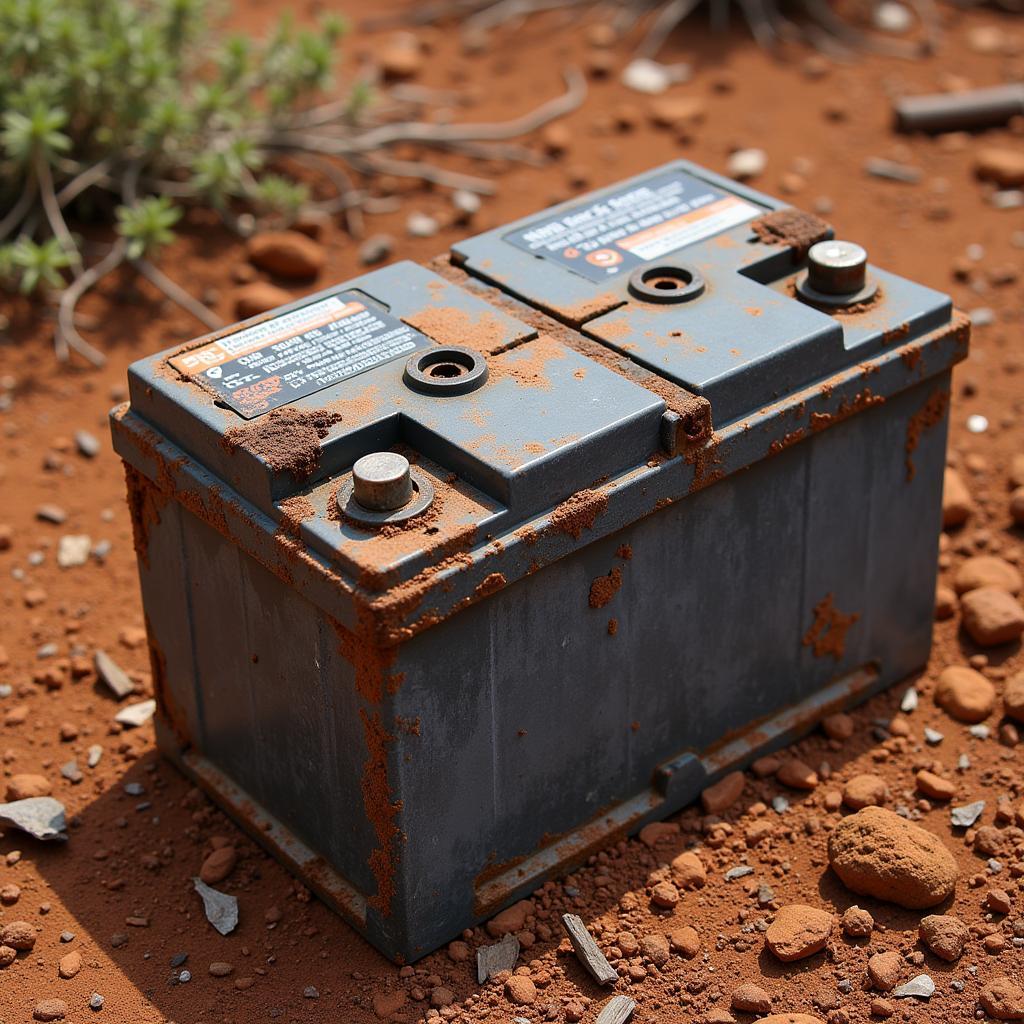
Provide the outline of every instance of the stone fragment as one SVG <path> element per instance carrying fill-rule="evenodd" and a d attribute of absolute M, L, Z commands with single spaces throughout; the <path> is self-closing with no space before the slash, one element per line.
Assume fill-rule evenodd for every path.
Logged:
<path fill-rule="evenodd" d="M 237 900 L 234 896 L 220 892 L 210 887 L 199 878 L 193 877 L 193 886 L 202 899 L 205 914 L 210 924 L 222 935 L 228 935 L 238 926 L 238 905 Z"/>
<path fill-rule="evenodd" d="M 0 926 L 0 945 L 8 946 L 18 951 L 31 951 L 36 944 L 37 934 L 32 924 L 22 920 L 14 920 Z"/>
<path fill-rule="evenodd" d="M 1016 598 L 1006 591 L 995 587 L 987 586 L 966 593 L 961 601 L 962 624 L 975 643 L 983 647 L 996 646 L 1012 642 L 1024 634 L 1024 608 Z"/>
<path fill-rule="evenodd" d="M 831 914 L 817 908 L 799 904 L 792 904 L 780 908 L 765 934 L 766 945 L 777 958 L 785 962 L 796 961 L 816 954 L 824 948 L 832 929 L 833 919 Z"/>
<path fill-rule="evenodd" d="M 952 717 L 962 722 L 975 723 L 982 721 L 992 713 L 996 700 L 996 691 L 991 682 L 978 672 L 965 666 L 949 666 L 942 671 L 937 682 L 934 697 L 936 703 Z"/>
<path fill-rule="evenodd" d="M 885 808 L 867 807 L 839 822 L 829 836 L 828 853 L 831 867 L 850 890 L 901 905 L 909 909 L 921 909 L 941 903 L 953 893 L 959 873 L 956 861 L 937 836 Z"/>
<path fill-rule="evenodd" d="M 206 857 L 201 866 L 199 874 L 200 879 L 208 885 L 214 885 L 226 879 L 233 871 L 237 862 L 237 851 L 233 845 L 225 845 L 215 850 Z"/>
<path fill-rule="evenodd" d="M 572 914 L 563 914 L 561 920 L 578 960 L 599 985 L 614 984 L 618 979 L 618 973 L 608 961 L 580 917 Z M 667 960 L 668 945 L 666 941 L 665 949 Z"/>
<path fill-rule="evenodd" d="M 73 950 L 60 959 L 58 965 L 58 974 L 61 979 L 69 980 L 77 975 L 81 969 L 82 963 L 82 958 L 79 951 Z"/>
<path fill-rule="evenodd" d="M 922 974 L 913 978 L 905 984 L 892 991 L 893 998 L 919 998 L 927 1000 L 934 994 L 936 986 L 932 978 L 926 974 Z"/>
<path fill-rule="evenodd" d="M 736 771 L 728 774 L 714 784 L 704 789 L 701 795 L 701 801 L 705 813 L 718 815 L 729 809 L 739 799 L 742 794 L 745 783 L 745 778 L 742 772 Z"/>
<path fill-rule="evenodd" d="M 97 649 L 94 654 L 94 664 L 98 676 L 119 700 L 128 696 L 135 691 L 135 685 L 124 670 L 102 649 Z"/>
<path fill-rule="evenodd" d="M 359 260 L 362 265 L 367 266 L 378 264 L 389 258 L 394 248 L 394 238 L 390 235 L 382 233 L 370 236 L 359 247 Z"/>
<path fill-rule="evenodd" d="M 655 95 L 665 92 L 673 80 L 671 72 L 667 67 L 652 60 L 641 58 L 630 62 L 623 71 L 621 78 L 623 85 L 634 91 L 650 95 Z"/>
<path fill-rule="evenodd" d="M 636 1005 L 635 1001 L 625 995 L 615 995 L 600 1010 L 595 1024 L 625 1024 L 633 1015 Z"/>
<path fill-rule="evenodd" d="M 935 606 L 935 617 L 937 621 L 944 621 L 950 619 L 955 615 L 958 605 L 956 592 L 953 589 L 945 586 L 940 585 L 936 587 Z"/>
<path fill-rule="evenodd" d="M 235 289 L 232 298 L 232 303 L 236 317 L 241 320 L 245 320 L 289 303 L 293 300 L 290 293 L 279 287 L 264 281 L 255 281 Z"/>
<path fill-rule="evenodd" d="M 868 911 L 854 904 L 844 912 L 841 923 L 844 934 L 852 938 L 861 938 L 870 936 L 874 927 L 874 919 Z"/>
<path fill-rule="evenodd" d="M 986 1013 L 998 1020 L 1024 1020 L 1024 988 L 1010 977 L 1004 975 L 996 978 L 984 985 L 979 994 L 979 1000 Z"/>
<path fill-rule="evenodd" d="M 783 761 L 776 775 L 776 780 L 790 788 L 805 790 L 812 790 L 817 787 L 819 781 L 817 773 L 800 759 L 791 758 Z"/>
<path fill-rule="evenodd" d="M 515 974 L 506 981 L 505 988 L 505 994 L 510 1001 L 517 1005 L 530 1005 L 534 1003 L 537 996 L 537 992 L 535 984 L 528 976 Z"/>
<path fill-rule="evenodd" d="M 843 802 L 853 810 L 859 810 L 868 806 L 878 806 L 884 804 L 888 797 L 888 788 L 886 782 L 880 776 L 873 774 L 858 774 L 849 780 L 843 788 Z"/>
<path fill-rule="evenodd" d="M 751 982 L 743 982 L 731 994 L 731 1008 L 739 1012 L 758 1014 L 767 1014 L 771 1008 L 771 999 L 767 992 L 759 986 Z"/>
<path fill-rule="evenodd" d="M 667 936 L 661 933 L 649 933 L 640 939 L 640 948 L 642 955 L 652 962 L 655 966 L 662 967 L 668 962 L 670 951 L 670 945 Z"/>
<path fill-rule="evenodd" d="M 969 804 L 951 808 L 951 824 L 958 828 L 970 828 L 978 821 L 986 806 L 985 801 L 976 801 Z"/>
<path fill-rule="evenodd" d="M 91 538 L 87 535 L 64 535 L 59 540 L 56 558 L 58 566 L 64 569 L 84 565 L 88 560 L 92 544 Z"/>
<path fill-rule="evenodd" d="M 903 968 L 903 960 L 898 951 L 889 950 L 877 953 L 870 957 L 867 964 L 868 975 L 872 985 L 875 989 L 884 992 L 891 992 L 896 986 Z"/>
<path fill-rule="evenodd" d="M 483 984 L 500 973 L 513 970 L 518 959 L 520 951 L 520 943 L 515 933 L 509 932 L 504 935 L 500 942 L 490 945 L 478 947 L 477 952 L 477 976 L 479 984 Z"/>
<path fill-rule="evenodd" d="M 14 775 L 8 780 L 6 790 L 6 800 L 11 803 L 50 795 L 52 788 L 51 784 L 45 776 L 34 774 L 25 773 Z"/>
<path fill-rule="evenodd" d="M 17 959 L 17 952 L 14 948 L 4 944 L 0 944 L 0 968 L 5 968 L 9 966 Z"/>
<path fill-rule="evenodd" d="M 993 181 L 1002 188 L 1013 188 L 1024 185 L 1024 151 L 999 147 L 986 146 L 978 148 L 974 155 L 974 169 L 977 176 L 983 180 Z"/>
<path fill-rule="evenodd" d="M 646 846 L 652 848 L 661 843 L 666 842 L 678 836 L 680 832 L 679 824 L 672 822 L 652 822 L 642 828 L 638 834 L 639 840 Z"/>
<path fill-rule="evenodd" d="M 65 810 L 62 802 L 50 797 L 38 797 L 4 804 L 0 804 L 0 823 L 21 830 L 40 840 L 63 840 L 67 838 L 65 834 Z"/>
<path fill-rule="evenodd" d="M 115 716 L 115 721 L 123 725 L 134 727 L 140 727 L 148 722 L 152 718 L 156 708 L 156 700 L 151 699 L 124 706 Z"/>
<path fill-rule="evenodd" d="M 746 181 L 757 177 L 763 173 L 767 165 L 767 155 L 764 150 L 756 148 L 739 149 L 732 153 L 727 162 L 726 175 L 740 181 Z"/>
<path fill-rule="evenodd" d="M 672 931 L 669 935 L 670 946 L 673 951 L 687 959 L 691 959 L 699 952 L 701 945 L 699 934 L 692 926 L 683 926 Z"/>
<path fill-rule="evenodd" d="M 1003 698 L 1005 714 L 1020 723 L 1024 723 L 1024 671 L 1017 673 L 1007 681 L 1004 690 Z"/>
<path fill-rule="evenodd" d="M 954 527 L 963 525 L 970 517 L 974 509 L 974 504 L 969 491 L 957 471 L 948 467 L 944 473 L 944 483 L 942 499 L 943 511 L 943 527 Z"/>
<path fill-rule="evenodd" d="M 773 1014 L 759 1019 L 757 1024 L 826 1024 L 821 1018 L 816 1016 L 802 1013 L 782 1013 L 778 1014 Z"/>
<path fill-rule="evenodd" d="M 75 430 L 74 437 L 74 441 L 76 448 L 81 455 L 85 458 L 91 459 L 96 457 L 101 452 L 101 443 L 95 435 L 88 431 L 83 429 Z"/>
<path fill-rule="evenodd" d="M 823 719 L 822 724 L 823 730 L 829 738 L 842 742 L 851 738 L 855 730 L 855 720 L 849 715 L 841 712 L 830 715 Z"/>
<path fill-rule="evenodd" d="M 285 279 L 306 280 L 315 277 L 322 269 L 326 261 L 326 253 L 322 245 L 298 231 L 278 231 L 258 234 L 249 239 L 247 245 L 247 256 L 253 264 L 261 269 Z"/>
<path fill-rule="evenodd" d="M 33 1011 L 33 1019 L 40 1022 L 51 1022 L 64 1020 L 68 1011 L 68 1006 L 62 999 L 50 998 L 38 1002 Z"/>
<path fill-rule="evenodd" d="M 686 889 L 699 888 L 705 885 L 707 876 L 706 869 L 703 862 L 695 852 L 685 851 L 677 856 L 671 861 L 670 868 L 674 880 L 679 887 Z"/>
<path fill-rule="evenodd" d="M 953 578 L 954 590 L 960 595 L 982 587 L 993 586 L 1015 595 L 1020 593 L 1022 586 L 1021 574 L 1015 566 L 1003 559 L 992 555 L 980 555 L 966 559 L 957 570 Z"/>
<path fill-rule="evenodd" d="M 495 938 L 501 938 L 510 933 L 518 933 L 525 928 L 527 918 L 534 913 L 534 904 L 528 900 L 521 900 L 500 912 L 487 922 L 486 927 L 489 934 Z"/>
<path fill-rule="evenodd" d="M 659 882 L 652 887 L 651 894 L 651 900 L 654 905 L 663 909 L 672 909 L 679 903 L 680 897 L 677 889 L 671 882 Z"/>

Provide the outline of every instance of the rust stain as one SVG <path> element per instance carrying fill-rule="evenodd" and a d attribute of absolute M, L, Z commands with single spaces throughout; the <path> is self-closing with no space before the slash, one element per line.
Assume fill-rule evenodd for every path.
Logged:
<path fill-rule="evenodd" d="M 811 647 L 816 658 L 830 656 L 838 661 L 843 657 L 847 634 L 852 625 L 860 619 L 860 613 L 846 614 L 842 613 L 835 608 L 833 595 L 831 591 L 814 606 L 814 621 L 802 640 L 803 646 Z"/>
<path fill-rule="evenodd" d="M 588 601 L 590 608 L 597 609 L 605 607 L 612 599 L 621 587 L 622 583 L 622 570 L 614 566 L 607 575 L 596 577 L 591 583 Z"/>
<path fill-rule="evenodd" d="M 558 532 L 566 533 L 577 541 L 585 529 L 592 529 L 597 519 L 607 509 L 607 496 L 594 490 L 584 489 L 571 496 L 555 508 L 550 517 L 551 528 Z"/>
<path fill-rule="evenodd" d="M 388 781 L 387 764 L 388 748 L 395 738 L 384 728 L 379 711 L 360 710 L 368 756 L 360 783 L 366 814 L 376 834 L 378 846 L 371 854 L 368 862 L 378 886 L 377 893 L 366 900 L 383 916 L 389 916 L 395 891 L 394 873 L 398 858 L 396 845 L 400 832 L 395 820 L 402 807 L 402 801 L 395 801 Z"/>
<path fill-rule="evenodd" d="M 924 432 L 942 422 L 949 407 L 950 394 L 947 389 L 937 388 L 929 397 L 921 408 L 908 420 L 905 445 L 906 457 L 906 478 L 908 482 L 914 479 L 916 470 L 912 457 L 920 442 L 921 436 Z"/>

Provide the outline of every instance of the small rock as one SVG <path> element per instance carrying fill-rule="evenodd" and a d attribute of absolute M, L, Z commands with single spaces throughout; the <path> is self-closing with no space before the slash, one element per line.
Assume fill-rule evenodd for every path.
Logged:
<path fill-rule="evenodd" d="M 92 545 L 91 538 L 87 535 L 66 535 L 61 537 L 58 543 L 57 558 L 57 563 L 60 568 L 69 568 L 84 565 L 88 560 Z"/>
<path fill-rule="evenodd" d="M 89 1003 L 90 1010 L 97 1011 L 102 1009 L 105 1002 L 105 996 L 95 992 L 90 996 Z"/>
<path fill-rule="evenodd" d="M 765 151 L 757 148 L 749 148 L 735 151 L 730 156 L 727 163 L 726 172 L 728 176 L 741 181 L 749 180 L 757 177 L 764 172 L 767 165 L 767 155 Z"/>
<path fill-rule="evenodd" d="M 75 950 L 70 952 L 60 959 L 58 966 L 58 973 L 59 977 L 66 980 L 75 977 L 81 969 L 82 963 L 81 953 Z"/>
<path fill-rule="evenodd" d="M 951 822 L 954 827 L 961 828 L 969 828 L 974 825 L 984 811 L 986 805 L 984 801 L 976 801 L 969 804 L 951 808 Z"/>
<path fill-rule="evenodd" d="M 94 654 L 94 664 L 98 676 L 119 700 L 135 692 L 135 685 L 124 670 L 102 649 L 97 649 Z"/>
<path fill-rule="evenodd" d="M 1002 976 L 994 979 L 982 988 L 979 994 L 979 1000 L 986 1013 L 998 1020 L 1024 1020 L 1024 989 L 1010 977 Z"/>
<path fill-rule="evenodd" d="M 907 998 L 914 997 L 928 1000 L 935 993 L 935 983 L 928 974 L 920 974 L 892 992 L 894 998 Z"/>
<path fill-rule="evenodd" d="M 919 702 L 919 695 L 914 687 L 910 687 L 905 691 L 901 700 L 900 709 L 904 714 L 909 714 L 917 709 Z"/>
<path fill-rule="evenodd" d="M 655 965 L 660 968 L 668 962 L 670 954 L 670 944 L 667 936 L 661 933 L 651 933 L 641 937 L 640 946 L 641 953 Z"/>
<path fill-rule="evenodd" d="M 74 440 L 76 448 L 83 457 L 91 459 L 96 457 L 101 452 L 101 445 L 99 440 L 91 433 L 83 429 L 79 429 L 74 434 Z"/>
<path fill-rule="evenodd" d="M 11 882 L 4 885 L 0 890 L 0 904 L 7 906 L 11 906 L 17 903 L 21 895 L 21 888 L 15 883 Z"/>
<path fill-rule="evenodd" d="M 66 519 L 66 512 L 59 506 L 52 504 L 42 504 L 36 510 L 36 518 L 42 521 L 48 522 L 55 525 L 61 525 Z"/>
<path fill-rule="evenodd" d="M 679 903 L 680 897 L 677 889 L 671 882 L 660 882 L 653 886 L 651 893 L 651 901 L 656 906 L 665 909 L 672 909 Z"/>
<path fill-rule="evenodd" d="M 991 714 L 994 709 L 996 700 L 996 692 L 991 682 L 975 670 L 962 666 L 950 666 L 942 671 L 937 682 L 934 698 L 936 703 L 952 717 L 960 721 L 971 723 L 981 722 Z M 970 594 L 964 600 L 969 600 Z"/>
<path fill-rule="evenodd" d="M 643 827 L 638 834 L 639 840 L 646 846 L 652 848 L 661 843 L 672 839 L 678 836 L 680 832 L 679 825 L 673 822 L 653 822 Z"/>
<path fill-rule="evenodd" d="M 896 986 L 903 968 L 903 959 L 899 952 L 890 950 L 874 954 L 868 959 L 867 970 L 872 986 L 876 989 L 883 992 L 891 992 Z"/>
<path fill-rule="evenodd" d="M 777 958 L 785 962 L 796 961 L 816 954 L 824 948 L 832 929 L 833 922 L 832 915 L 820 909 L 800 904 L 793 904 L 781 907 L 765 934 L 766 945 Z"/>
<path fill-rule="evenodd" d="M 235 897 L 212 889 L 199 878 L 195 876 L 193 883 L 195 889 L 202 899 L 207 920 L 222 935 L 229 935 L 238 925 L 238 903 Z"/>
<path fill-rule="evenodd" d="M 914 22 L 914 15 L 908 7 L 893 0 L 883 0 L 872 8 L 872 22 L 877 30 L 891 34 L 904 34 L 910 29 Z"/>
<path fill-rule="evenodd" d="M 1008 893 L 1002 889 L 992 889 L 986 894 L 985 907 L 990 912 L 1001 915 L 1009 914 L 1012 908 L 1012 900 Z"/>
<path fill-rule="evenodd" d="M 237 851 L 233 845 L 225 845 L 213 851 L 203 862 L 199 872 L 200 879 L 208 885 L 214 885 L 226 879 L 233 871 L 237 862 Z"/>
<path fill-rule="evenodd" d="M 1017 640 L 1024 632 L 1024 607 L 1007 591 L 994 587 L 986 586 L 969 592 L 961 599 L 962 624 L 975 643 L 983 647 L 996 646 Z"/>
<path fill-rule="evenodd" d="M 1021 574 L 1015 566 L 1001 558 L 989 555 L 981 555 L 966 559 L 954 574 L 953 585 L 956 592 L 961 595 L 973 590 L 989 586 L 996 587 L 1015 595 L 1020 593 L 1022 588 Z"/>
<path fill-rule="evenodd" d="M 766 991 L 752 982 L 744 982 L 733 991 L 731 997 L 731 1009 L 741 1012 L 755 1014 L 767 1014 L 771 1008 L 771 999 Z"/>
<path fill-rule="evenodd" d="M 950 619 L 955 615 L 958 605 L 956 593 L 952 588 L 940 585 L 936 588 L 935 607 L 935 618 L 939 621 L 944 621 Z"/>
<path fill-rule="evenodd" d="M 929 798 L 945 801 L 951 800 L 956 795 L 956 784 L 953 782 L 927 770 L 921 770 L 915 776 L 917 790 Z"/>
<path fill-rule="evenodd" d="M 394 248 L 394 239 L 390 235 L 381 233 L 369 237 L 361 245 L 359 249 L 359 259 L 361 264 L 365 266 L 375 265 L 389 258 Z"/>
<path fill-rule="evenodd" d="M 247 254 L 251 262 L 261 269 L 286 279 L 305 280 L 318 276 L 326 261 L 326 253 L 322 245 L 297 231 L 265 232 L 254 236 L 247 241 Z"/>
<path fill-rule="evenodd" d="M 871 914 L 858 906 L 854 905 L 846 910 L 842 917 L 842 929 L 845 935 L 852 938 L 861 938 L 871 936 L 874 926 L 874 920 Z"/>
<path fill-rule="evenodd" d="M 1007 149 L 998 147 L 981 147 L 974 153 L 974 169 L 977 176 L 983 180 L 995 181 L 1002 188 L 1012 188 L 1024 185 L 1024 151 Z"/>
<path fill-rule="evenodd" d="M 25 832 L 40 840 L 66 839 L 65 830 L 65 810 L 62 802 L 50 797 L 38 797 L 0 805 L 0 824 L 6 824 Z"/>
<path fill-rule="evenodd" d="M 677 885 L 685 889 L 698 888 L 705 886 L 707 874 L 703 862 L 697 854 L 691 851 L 687 851 L 680 854 L 671 861 L 670 867 L 673 878 Z"/>
<path fill-rule="evenodd" d="M 5 968 L 9 966 L 17 959 L 17 952 L 14 948 L 0 943 L 0 968 Z"/>
<path fill-rule="evenodd" d="M 516 1005 L 530 1005 L 535 1002 L 537 995 L 535 983 L 528 976 L 516 974 L 509 978 L 505 985 L 505 993 L 507 998 Z"/>
<path fill-rule="evenodd" d="M 528 900 L 522 900 L 500 912 L 487 922 L 486 927 L 489 934 L 495 938 L 501 938 L 510 933 L 517 933 L 525 929 L 527 918 L 534 913 L 534 904 Z"/>
<path fill-rule="evenodd" d="M 963 525 L 970 517 L 974 509 L 974 504 L 969 491 L 957 471 L 947 467 L 944 473 L 943 502 L 943 527 L 954 527 Z"/>
<path fill-rule="evenodd" d="M 148 722 L 154 715 L 156 708 L 156 701 L 151 699 L 125 706 L 115 716 L 115 721 L 123 725 L 134 727 L 140 727 Z"/>
<path fill-rule="evenodd" d="M 1019 672 L 1006 683 L 1003 698 L 1005 715 L 1019 722 L 1024 723 L 1024 672 Z"/>
<path fill-rule="evenodd" d="M 826 717 L 822 722 L 823 730 L 829 738 L 842 742 L 848 740 L 853 736 L 855 729 L 854 719 L 850 715 L 843 713 L 836 713 Z"/>
<path fill-rule="evenodd" d="M 407 217 L 406 228 L 407 232 L 411 237 L 424 238 L 430 238 L 437 234 L 440 228 L 438 221 L 433 217 L 421 212 L 414 212 Z"/>
<path fill-rule="evenodd" d="M 234 967 L 230 963 L 224 962 L 214 962 L 209 965 L 208 971 L 211 976 L 216 977 L 226 977 L 233 973 Z"/>
<path fill-rule="evenodd" d="M 248 319 L 292 302 L 292 296 L 285 290 L 267 282 L 255 281 L 236 289 L 233 294 L 232 303 L 236 317 L 241 320 Z"/>
<path fill-rule="evenodd" d="M 33 1011 L 33 1019 L 42 1022 L 50 1022 L 64 1020 L 68 1011 L 68 1005 L 61 999 L 52 998 L 43 1000 L 37 1003 Z"/>
<path fill-rule="evenodd" d="M 843 802 L 853 810 L 859 810 L 864 807 L 881 805 L 885 803 L 888 797 L 888 787 L 883 778 L 873 774 L 859 774 L 850 779 L 843 788 Z"/>
<path fill-rule="evenodd" d="M 4 945 L 19 951 L 31 951 L 35 945 L 37 937 L 35 929 L 30 923 L 22 920 L 16 920 L 5 924 L 0 929 L 0 945 Z"/>
<path fill-rule="evenodd" d="M 641 58 L 631 61 L 624 70 L 621 78 L 623 85 L 632 90 L 638 92 L 653 95 L 665 92 L 672 83 L 673 77 L 670 69 L 663 65 L 651 60 Z"/>
<path fill-rule="evenodd" d="M 703 790 L 701 800 L 705 813 L 715 815 L 721 814 L 735 804 L 742 794 L 745 783 L 744 774 L 739 770 L 726 775 L 719 781 Z"/>
<path fill-rule="evenodd" d="M 817 773 L 805 763 L 795 758 L 784 760 L 776 774 L 776 780 L 790 788 L 804 790 L 812 790 L 817 787 L 819 781 Z"/>
<path fill-rule="evenodd" d="M 866 807 L 838 823 L 829 836 L 828 855 L 832 868 L 848 888 L 855 892 L 892 902 L 909 909 L 921 909 L 941 903 L 953 892 L 959 873 L 957 862 L 938 837 L 883 807 Z"/>
<path fill-rule="evenodd" d="M 416 77 L 423 68 L 423 52 L 418 40 L 412 33 L 396 33 L 380 47 L 377 57 L 382 74 L 388 80 L 403 80 Z"/>
<path fill-rule="evenodd" d="M 693 959 L 701 948 L 700 936 L 692 926 L 685 926 L 674 930 L 669 935 L 669 941 L 672 951 L 682 956 L 686 959 Z"/>
<path fill-rule="evenodd" d="M 48 779 L 40 775 L 26 773 L 12 776 L 8 781 L 6 789 L 6 801 L 13 802 L 27 800 L 39 797 L 49 796 L 52 791 L 52 787 Z"/>

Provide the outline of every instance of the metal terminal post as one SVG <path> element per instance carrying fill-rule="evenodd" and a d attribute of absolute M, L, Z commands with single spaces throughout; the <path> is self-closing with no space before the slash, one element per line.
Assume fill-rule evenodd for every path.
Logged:
<path fill-rule="evenodd" d="M 433 499 L 433 488 L 428 478 L 410 465 L 409 461 L 399 453 L 384 451 L 369 454 L 357 460 L 353 466 L 351 478 L 339 487 L 336 500 L 341 513 L 350 519 L 369 524 L 380 524 L 402 522 L 424 511 Z"/>
<path fill-rule="evenodd" d="M 808 267 L 798 278 L 796 287 L 799 296 L 812 305 L 825 306 L 846 306 L 865 301 L 873 297 L 877 290 L 877 283 L 868 278 L 867 271 L 867 254 L 865 249 L 856 243 L 840 240 L 829 240 L 816 243 L 808 251 Z"/>

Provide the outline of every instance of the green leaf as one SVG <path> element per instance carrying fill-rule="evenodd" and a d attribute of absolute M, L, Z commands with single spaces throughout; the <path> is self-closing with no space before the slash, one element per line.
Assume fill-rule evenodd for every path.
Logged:
<path fill-rule="evenodd" d="M 27 295 L 43 286 L 54 289 L 62 288 L 65 282 L 59 271 L 71 264 L 71 256 L 62 250 L 57 238 L 51 238 L 41 243 L 37 243 L 31 239 L 23 236 L 10 247 L 9 259 L 13 267 L 20 271 L 20 290 Z"/>
<path fill-rule="evenodd" d="M 131 206 L 119 206 L 116 211 L 118 233 L 128 241 L 127 256 L 132 259 L 143 257 L 152 258 L 162 248 L 174 239 L 173 227 L 181 217 L 182 211 L 173 205 L 166 196 L 152 196 L 139 200 Z"/>

